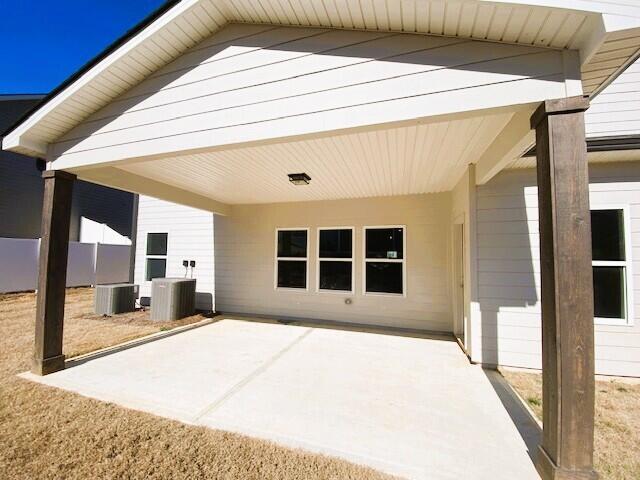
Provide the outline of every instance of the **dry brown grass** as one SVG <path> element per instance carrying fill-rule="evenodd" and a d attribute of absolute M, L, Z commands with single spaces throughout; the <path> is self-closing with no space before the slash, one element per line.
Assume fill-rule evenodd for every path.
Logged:
<path fill-rule="evenodd" d="M 596 381 L 595 447 L 595 466 L 602 479 L 629 480 L 640 480 L 640 384 L 629 384 L 618 381 Z M 542 419 L 542 379 L 540 374 L 515 371 L 501 371 L 503 375 L 529 405 L 538 417 Z"/>
<path fill-rule="evenodd" d="M 203 479 L 385 479 L 390 477 L 370 469 L 329 457 L 281 447 L 272 443 L 230 433 L 186 425 L 19 379 L 15 375 L 29 368 L 33 342 L 34 294 L 0 295 L 0 479 Z M 105 318 L 92 315 L 92 292 L 87 289 L 74 289 L 68 291 L 65 332 L 65 354 L 71 356 L 108 346 L 161 330 L 200 320 L 199 316 L 168 324 L 151 323 L 146 313 L 140 312 Z"/>

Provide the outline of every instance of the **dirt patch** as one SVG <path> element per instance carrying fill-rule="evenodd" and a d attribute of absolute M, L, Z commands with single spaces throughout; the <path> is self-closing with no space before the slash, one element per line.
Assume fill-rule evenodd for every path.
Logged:
<path fill-rule="evenodd" d="M 633 480 L 640 478 L 640 385 L 614 381 L 596 381 L 595 450 L 595 466 L 602 479 Z M 511 371 L 501 371 L 503 375 L 532 409 L 539 419 L 542 419 L 542 374 Z"/>
<path fill-rule="evenodd" d="M 35 294 L 0 295 L 0 479 L 133 479 L 138 478 L 169 479 L 387 479 L 391 477 L 367 468 L 329 457 L 281 447 L 273 443 L 230 433 L 192 426 L 83 397 L 79 395 L 19 379 L 15 375 L 29 368 L 33 342 L 35 307 Z M 175 322 L 151 323 L 147 312 L 142 311 L 110 317 L 93 315 L 93 295 L 91 289 L 68 289 L 65 311 L 65 354 L 69 357 L 117 344 L 152 333 L 199 321 L 206 317 L 199 315 Z"/>

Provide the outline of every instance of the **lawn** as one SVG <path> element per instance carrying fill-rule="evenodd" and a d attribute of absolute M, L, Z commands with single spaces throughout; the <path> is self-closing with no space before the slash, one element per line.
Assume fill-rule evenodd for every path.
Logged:
<path fill-rule="evenodd" d="M 33 340 L 35 309 L 35 294 L 0 295 L 0 479 L 136 479 L 296 479 L 383 479 L 392 478 L 373 470 L 329 457 L 281 447 L 273 443 L 226 432 L 191 426 L 91 399 L 17 378 L 16 374 L 29 369 Z M 91 289 L 71 289 L 67 292 L 64 351 L 68 358 L 149 334 L 204 319 L 198 315 L 176 322 L 154 323 L 149 320 L 148 311 L 107 317 L 92 315 L 93 295 Z"/>
<path fill-rule="evenodd" d="M 640 479 L 640 384 L 631 384 L 618 381 L 596 381 L 595 449 L 595 467 L 603 480 L 635 480 Z M 505 370 L 501 372 L 518 393 L 527 403 L 538 418 L 542 419 L 542 381 L 541 374 L 516 371 Z"/>

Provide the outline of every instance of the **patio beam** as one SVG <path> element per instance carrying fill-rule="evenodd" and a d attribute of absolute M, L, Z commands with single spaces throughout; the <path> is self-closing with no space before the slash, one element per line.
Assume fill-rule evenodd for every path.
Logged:
<path fill-rule="evenodd" d="M 541 273 L 543 399 L 543 439 L 539 447 L 537 467 L 544 480 L 579 480 L 596 479 L 597 475 L 593 468 L 594 393 L 594 341 L 591 236 L 588 169 L 586 151 L 584 112 L 589 106 L 588 99 L 580 96 L 546 101 L 541 104 L 531 118 L 531 127 L 536 130 Z"/>
<path fill-rule="evenodd" d="M 44 196 L 43 201 L 36 310 L 35 343 L 32 372 L 38 375 L 45 375 L 64 369 L 65 358 L 62 352 L 65 296 L 70 221 L 73 185 L 76 175 L 61 171 L 45 171 L 43 175 L 44 183 Z"/>

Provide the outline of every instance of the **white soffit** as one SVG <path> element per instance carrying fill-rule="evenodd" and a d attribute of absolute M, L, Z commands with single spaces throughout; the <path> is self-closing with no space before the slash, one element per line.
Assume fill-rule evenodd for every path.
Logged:
<path fill-rule="evenodd" d="M 3 144 L 5 149 L 36 156 L 45 156 L 47 145 L 142 80 L 230 22 L 261 23 L 280 25 L 309 26 L 432 34 L 564 49 L 580 49 L 583 55 L 584 88 L 587 93 L 596 91 L 623 68 L 636 53 L 640 44 L 640 32 L 631 28 L 640 25 L 640 8 L 626 2 L 579 0 L 569 2 L 557 0 L 499 1 L 473 0 L 291 0 L 183 0 L 96 64 L 45 104 L 5 137 Z"/>
<path fill-rule="evenodd" d="M 512 112 L 449 121 L 351 133 L 320 138 L 186 155 L 118 166 L 121 170 L 228 204 L 246 204 L 320 200 L 431 193 L 451 190 L 470 163 L 491 144 L 512 117 Z M 306 186 L 295 186 L 289 183 L 287 174 L 304 172 L 311 176 L 311 183 Z"/>

